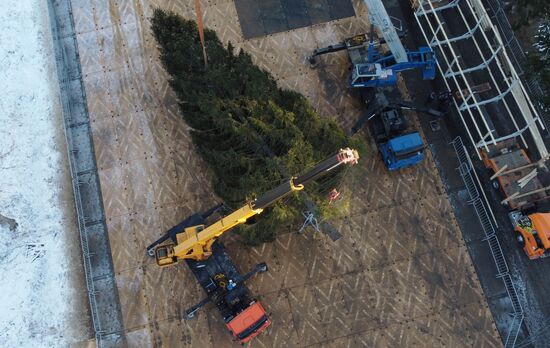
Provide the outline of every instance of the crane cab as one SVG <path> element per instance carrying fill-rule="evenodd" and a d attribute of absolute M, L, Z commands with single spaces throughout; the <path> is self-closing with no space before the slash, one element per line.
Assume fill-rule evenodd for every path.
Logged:
<path fill-rule="evenodd" d="M 163 267 L 169 266 L 177 263 L 177 259 L 175 256 L 173 246 L 174 248 L 174 244 L 167 244 L 156 247 L 154 250 L 154 254 L 157 265 Z"/>
<path fill-rule="evenodd" d="M 364 63 L 355 65 L 352 71 L 349 82 L 351 87 L 381 87 L 394 85 L 397 81 L 397 77 L 391 69 L 384 69 L 380 63 Z"/>
<path fill-rule="evenodd" d="M 179 261 L 175 251 L 175 243 L 172 242 L 164 244 L 158 245 L 153 249 L 157 265 L 163 267 L 173 265 Z M 202 224 L 194 226 L 185 227 L 182 232 L 175 234 L 175 238 L 178 244 L 183 243 L 191 238 L 196 238 L 196 235 L 206 227 Z M 201 255 L 205 258 L 210 256 L 211 252 L 205 252 L 200 245 L 190 249 L 188 255 Z"/>

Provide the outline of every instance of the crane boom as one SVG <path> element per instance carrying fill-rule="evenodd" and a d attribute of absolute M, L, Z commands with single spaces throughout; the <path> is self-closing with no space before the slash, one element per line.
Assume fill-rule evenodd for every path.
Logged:
<path fill-rule="evenodd" d="M 158 245 L 157 241 L 152 244 L 156 247 L 154 252 L 158 266 L 165 266 L 173 264 L 183 259 L 189 259 L 198 261 L 207 259 L 212 253 L 212 245 L 218 237 L 235 226 L 245 223 L 250 218 L 260 213 L 266 208 L 293 192 L 303 189 L 305 184 L 322 176 L 344 164 L 356 164 L 359 157 L 357 151 L 349 148 L 341 149 L 337 154 L 321 162 L 305 173 L 284 183 L 273 189 L 263 194 L 253 201 L 249 202 L 239 209 L 220 219 L 211 225 L 207 226 L 201 224 L 185 228 L 175 234 L 176 240 L 168 244 Z M 163 241 L 170 238 L 162 237 Z"/>
<path fill-rule="evenodd" d="M 407 53 L 393 24 L 381 0 L 363 0 L 368 9 L 370 21 L 381 33 L 397 63 L 403 63 L 409 61 Z"/>

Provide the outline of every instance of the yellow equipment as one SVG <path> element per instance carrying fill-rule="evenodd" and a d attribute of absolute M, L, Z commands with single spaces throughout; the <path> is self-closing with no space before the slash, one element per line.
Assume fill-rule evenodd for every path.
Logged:
<path fill-rule="evenodd" d="M 349 148 L 341 149 L 337 154 L 320 163 L 304 174 L 296 178 L 292 178 L 288 181 L 269 191 L 235 211 L 210 225 L 199 224 L 173 231 L 157 241 L 148 247 L 148 252 L 151 256 L 155 255 L 156 261 L 159 266 L 168 266 L 185 259 L 198 261 L 206 259 L 212 255 L 212 246 L 216 239 L 225 232 L 236 226 L 244 223 L 250 218 L 260 213 L 267 207 L 291 193 L 303 189 L 305 184 L 329 172 L 343 164 L 356 164 L 359 157 L 357 151 Z M 167 244 L 160 244 L 169 239 L 172 240 Z"/>

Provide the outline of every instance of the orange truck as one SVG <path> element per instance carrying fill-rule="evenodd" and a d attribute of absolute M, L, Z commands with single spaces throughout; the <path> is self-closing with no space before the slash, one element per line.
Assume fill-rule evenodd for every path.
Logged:
<path fill-rule="evenodd" d="M 535 213 L 527 215 L 523 215 L 520 211 L 511 211 L 509 216 L 515 230 L 516 239 L 523 248 L 530 259 L 535 259 L 550 256 L 550 213 Z"/>
<path fill-rule="evenodd" d="M 480 152 L 484 165 L 493 172 L 492 178 L 494 187 L 500 187 L 506 198 L 501 203 L 509 206 L 510 210 L 509 217 L 515 230 L 516 239 L 531 260 L 550 255 L 550 213 L 525 213 L 533 210 L 538 202 L 550 198 L 547 194 L 549 187 L 543 187 L 537 176 L 538 163 L 532 163 L 526 153 L 515 140 L 507 140 L 494 145 L 490 145 L 488 151 L 483 148 Z"/>

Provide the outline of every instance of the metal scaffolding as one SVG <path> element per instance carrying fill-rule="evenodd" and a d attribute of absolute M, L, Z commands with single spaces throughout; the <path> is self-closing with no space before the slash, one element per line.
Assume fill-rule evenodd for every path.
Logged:
<path fill-rule="evenodd" d="M 546 129 L 511 60 L 499 33 L 480 0 L 412 0 L 416 20 L 426 41 L 437 53 L 438 67 L 447 89 L 454 92 L 454 104 L 456 108 L 470 140 L 475 147 L 488 149 L 488 145 L 512 138 L 520 138 L 525 148 L 530 147 L 525 133 L 527 130 L 541 158 L 548 158 L 548 152 L 541 135 L 539 128 Z"/>

